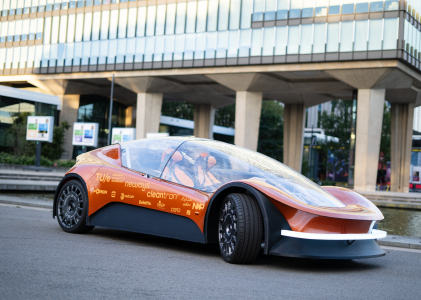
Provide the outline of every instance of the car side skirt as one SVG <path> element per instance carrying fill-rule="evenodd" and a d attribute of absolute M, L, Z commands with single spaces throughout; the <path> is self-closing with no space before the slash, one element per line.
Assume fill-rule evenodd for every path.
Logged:
<path fill-rule="evenodd" d="M 164 212 L 146 208 L 122 203 L 113 202 L 103 207 L 88 218 L 88 225 L 96 226 L 139 233 L 152 235 L 200 243 L 205 243 L 205 239 L 204 235 L 194 221 L 188 218 Z"/>
<path fill-rule="evenodd" d="M 271 248 L 269 255 L 303 258 L 320 259 L 346 260 L 371 258 L 383 256 L 386 254 L 377 243 L 375 240 L 356 240 L 352 241 L 342 240 L 314 240 L 289 237 L 283 237 L 275 246 Z"/>

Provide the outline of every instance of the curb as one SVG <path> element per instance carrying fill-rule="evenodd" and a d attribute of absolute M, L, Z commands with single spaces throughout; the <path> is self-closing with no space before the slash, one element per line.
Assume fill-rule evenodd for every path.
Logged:
<path fill-rule="evenodd" d="M 41 208 L 53 209 L 53 201 L 49 200 L 37 200 L 38 203 L 33 203 L 35 202 L 30 200 L 26 201 L 21 199 L 23 198 L 17 198 L 20 200 L 10 200 L 0 199 L 0 203 L 5 204 L 16 205 L 32 207 Z M 45 202 L 45 204 L 43 204 L 40 202 Z M 47 202 L 52 202 L 50 203 Z"/>
<path fill-rule="evenodd" d="M 379 201 L 371 200 L 377 207 L 394 208 L 408 209 L 415 210 L 421 210 L 421 203 L 403 203 L 399 202 L 383 201 Z"/>
<path fill-rule="evenodd" d="M 417 237 L 407 236 L 391 235 L 389 235 L 385 238 L 377 241 L 380 246 L 386 246 L 404 248 L 421 250 L 421 238 Z"/>

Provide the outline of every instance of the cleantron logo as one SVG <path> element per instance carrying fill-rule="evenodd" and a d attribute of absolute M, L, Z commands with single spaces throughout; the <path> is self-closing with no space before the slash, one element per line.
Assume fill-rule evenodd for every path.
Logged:
<path fill-rule="evenodd" d="M 99 194 L 107 194 L 107 191 L 105 190 L 96 189 L 92 192 L 94 193 Z"/>

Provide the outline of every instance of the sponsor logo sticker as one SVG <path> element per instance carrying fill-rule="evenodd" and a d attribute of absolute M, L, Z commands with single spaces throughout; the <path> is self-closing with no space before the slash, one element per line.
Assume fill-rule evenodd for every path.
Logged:
<path fill-rule="evenodd" d="M 139 204 L 142 205 L 149 205 L 150 207 L 151 203 L 150 201 L 145 201 L 139 200 Z"/>
<path fill-rule="evenodd" d="M 204 204 L 198 203 L 193 203 L 192 208 L 194 210 L 203 210 L 204 208 Z"/>
<path fill-rule="evenodd" d="M 94 193 L 99 194 L 107 194 L 107 191 L 105 190 L 96 189 L 92 192 Z"/>
<path fill-rule="evenodd" d="M 122 193 L 121 194 L 120 199 L 123 200 L 126 198 L 127 199 L 131 199 L 135 197 L 133 195 L 129 195 Z"/>

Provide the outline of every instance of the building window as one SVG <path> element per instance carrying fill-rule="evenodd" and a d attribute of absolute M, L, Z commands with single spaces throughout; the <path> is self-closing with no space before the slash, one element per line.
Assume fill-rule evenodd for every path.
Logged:
<path fill-rule="evenodd" d="M 356 9 L 356 13 L 368 13 L 369 3 L 368 4 L 367 0 L 357 0 Z"/>
<path fill-rule="evenodd" d="M 354 23 L 355 22 L 352 21 L 348 22 L 342 22 L 341 25 L 341 35 L 340 48 L 340 52 L 350 52 L 352 51 L 353 39 L 353 33 Z"/>
<path fill-rule="evenodd" d="M 299 26 L 289 26 L 288 31 L 288 37 L 287 54 L 296 54 L 298 53 L 299 45 L 299 36 L 300 38 L 299 31 Z"/>
<path fill-rule="evenodd" d="M 313 53 L 324 53 L 326 50 L 326 25 L 328 24 L 324 23 L 326 24 L 315 24 L 314 26 Z"/>
<path fill-rule="evenodd" d="M 367 49 L 367 37 L 368 21 L 366 20 L 362 20 L 360 21 L 356 21 L 355 24 L 355 34 L 354 51 L 366 51 Z"/>
<path fill-rule="evenodd" d="M 370 51 L 377 50 L 381 50 L 382 46 L 382 28 L 383 20 L 370 20 L 369 29 L 369 37 L 368 50 Z"/>
<path fill-rule="evenodd" d="M 313 25 L 311 24 L 307 24 L 309 25 L 302 25 L 301 28 L 301 33 L 300 50 L 300 54 L 310 54 L 312 51 L 312 47 Z"/>
<path fill-rule="evenodd" d="M 276 27 L 275 49 L 275 55 L 284 55 L 286 54 L 287 42 L 287 26 L 284 26 L 280 27 Z"/>
<path fill-rule="evenodd" d="M 370 12 L 378 12 L 383 11 L 383 6 L 384 2 L 382 1 L 377 1 L 375 2 L 371 2 L 370 5 Z"/>

